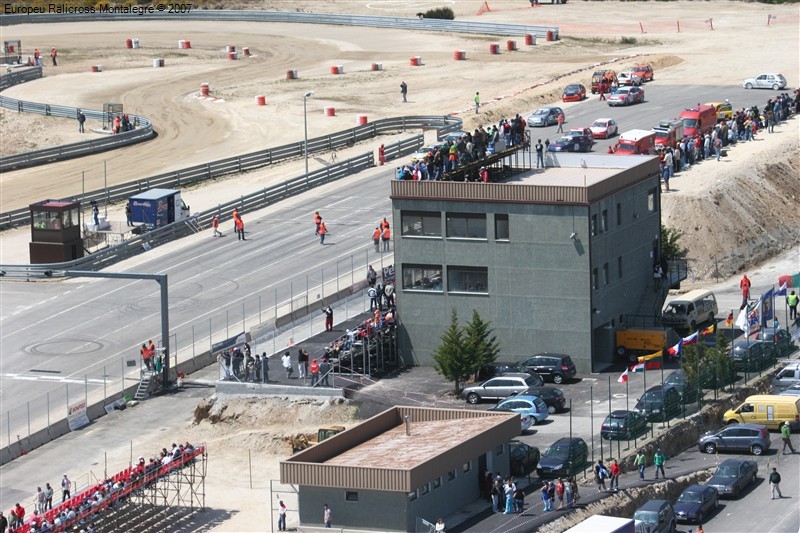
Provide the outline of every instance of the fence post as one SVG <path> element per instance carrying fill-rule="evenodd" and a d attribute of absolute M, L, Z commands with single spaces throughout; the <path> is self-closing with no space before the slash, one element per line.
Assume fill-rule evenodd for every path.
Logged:
<path fill-rule="evenodd" d="M 10 434 L 11 434 L 10 427 L 10 410 L 7 410 L 7 443 L 9 447 L 11 445 Z"/>
<path fill-rule="evenodd" d="M 195 327 L 193 323 L 192 328 L 192 358 L 193 366 L 196 366 L 195 360 L 196 356 L 195 347 Z"/>
<path fill-rule="evenodd" d="M 259 316 L 259 326 L 262 322 L 262 306 L 261 295 L 259 295 L 258 298 L 258 306 L 259 312 L 258 310 Z"/>
<path fill-rule="evenodd" d="M 230 310 L 226 309 L 226 339 L 230 338 L 229 331 L 229 311 Z"/>
<path fill-rule="evenodd" d="M 124 378 L 125 368 L 124 363 L 124 359 L 125 358 L 121 359 L 121 393 L 124 401 L 124 397 L 125 395 L 124 393 L 125 389 Z"/>
<path fill-rule="evenodd" d="M 27 405 L 27 415 L 28 435 L 29 440 L 31 435 L 30 424 L 30 403 L 28 400 Z"/>
<path fill-rule="evenodd" d="M 106 367 L 104 364 L 103 371 L 103 380 L 104 400 L 104 405 L 105 403 L 107 398 L 106 379 L 107 375 L 106 371 Z"/>
<path fill-rule="evenodd" d="M 85 389 L 85 402 L 88 408 L 88 375 L 86 374 L 84 375 Z"/>
<path fill-rule="evenodd" d="M 50 414 L 49 410 L 50 406 L 49 395 L 49 390 L 46 395 L 47 401 L 47 429 L 48 435 L 50 432 Z"/>

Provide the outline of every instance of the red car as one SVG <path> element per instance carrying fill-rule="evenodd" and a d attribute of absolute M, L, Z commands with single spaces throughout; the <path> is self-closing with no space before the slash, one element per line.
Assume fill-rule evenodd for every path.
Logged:
<path fill-rule="evenodd" d="M 635 74 L 639 76 L 643 82 L 653 81 L 654 77 L 654 72 L 652 68 L 649 64 L 642 64 L 640 65 L 635 65 L 632 70 Z"/>
<path fill-rule="evenodd" d="M 569 84 L 564 90 L 562 96 L 562 102 L 575 101 L 581 101 L 586 98 L 586 88 L 581 84 Z"/>

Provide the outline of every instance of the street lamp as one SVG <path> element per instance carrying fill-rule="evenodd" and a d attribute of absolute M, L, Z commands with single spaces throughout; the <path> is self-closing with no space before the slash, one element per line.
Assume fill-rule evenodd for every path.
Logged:
<path fill-rule="evenodd" d="M 308 175 L 308 142 L 307 119 L 307 99 L 313 95 L 313 91 L 309 91 L 303 95 L 304 113 L 304 148 L 305 170 L 305 174 Z"/>

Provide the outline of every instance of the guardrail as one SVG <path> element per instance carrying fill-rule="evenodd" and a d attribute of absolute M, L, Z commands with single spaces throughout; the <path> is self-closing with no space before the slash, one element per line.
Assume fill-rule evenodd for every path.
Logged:
<path fill-rule="evenodd" d="M 249 170 L 290 159 L 303 156 L 303 140 L 278 147 L 206 163 L 117 185 L 109 188 L 71 196 L 84 202 L 94 200 L 110 203 L 126 199 L 133 195 L 151 188 L 177 188 L 230 174 Z M 321 137 L 308 140 L 308 153 L 329 151 L 337 148 L 353 146 L 355 143 L 381 135 L 409 129 L 446 128 L 459 130 L 463 121 L 458 117 L 444 116 L 414 116 L 379 119 L 371 123 Z M 28 222 L 30 210 L 26 207 L 0 214 L 0 229 L 7 229 Z M 395 158 L 403 155 L 390 145 L 386 149 L 387 158 Z M 420 139 L 415 148 L 419 148 L 422 143 Z"/>
<path fill-rule="evenodd" d="M 557 26 L 548 26 L 475 22 L 412 18 L 310 13 L 234 10 L 193 10 L 188 13 L 180 14 L 181 20 L 216 21 L 236 21 L 341 25 L 427 31 L 517 36 L 528 34 L 545 37 L 550 30 L 557 40 L 559 31 Z M 61 14 L 4 15 L 0 20 L 0 26 L 33 23 L 47 23 L 101 21 L 131 21 L 174 20 L 175 15 L 167 12 L 141 13 L 110 13 L 96 8 L 94 13 Z"/>
<path fill-rule="evenodd" d="M 0 158 L 0 173 L 8 171 L 102 152 L 135 144 L 153 138 L 155 134 L 150 121 L 145 117 L 137 115 L 129 115 L 131 122 L 136 126 L 133 130 L 101 138 L 62 145 Z M 14 111 L 75 119 L 79 108 L 57 105 L 31 102 L 0 96 L 0 107 Z M 42 67 L 35 67 L 24 71 L 8 73 L 0 76 L 0 90 L 28 81 L 42 77 Z M 107 117 L 103 111 L 80 108 L 87 118 L 103 122 Z"/>
<path fill-rule="evenodd" d="M 73 261 L 38 265 L 0 265 L 0 277 L 8 279 L 43 279 L 63 276 L 63 270 L 99 270 L 165 243 L 194 233 L 197 226 L 209 226 L 213 216 L 219 214 L 221 220 L 227 220 L 235 206 L 242 212 L 252 212 L 299 194 L 374 166 L 374 157 L 372 152 L 367 152 L 355 157 L 263 189 L 194 215 L 189 219 L 176 222 L 135 237 L 119 245 L 102 249 L 90 255 Z M 412 153 L 421 147 L 424 139 L 422 133 L 386 146 L 386 153 L 400 157 Z"/>

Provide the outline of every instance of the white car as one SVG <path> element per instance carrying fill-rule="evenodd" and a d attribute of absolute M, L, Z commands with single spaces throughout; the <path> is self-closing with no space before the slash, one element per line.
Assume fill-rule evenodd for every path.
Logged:
<path fill-rule="evenodd" d="M 633 71 L 627 71 L 625 72 L 620 72 L 617 76 L 619 86 L 638 86 L 642 84 L 642 77 Z"/>
<path fill-rule="evenodd" d="M 781 74 L 777 73 L 770 73 L 766 74 L 762 74 L 756 77 L 745 79 L 742 84 L 743 87 L 747 89 L 758 88 L 763 88 L 775 90 L 779 90 L 784 89 L 787 85 L 787 79 Z"/>
<path fill-rule="evenodd" d="M 618 134 L 618 124 L 615 119 L 607 118 L 601 118 L 594 121 L 589 128 L 594 139 L 607 139 Z"/>

